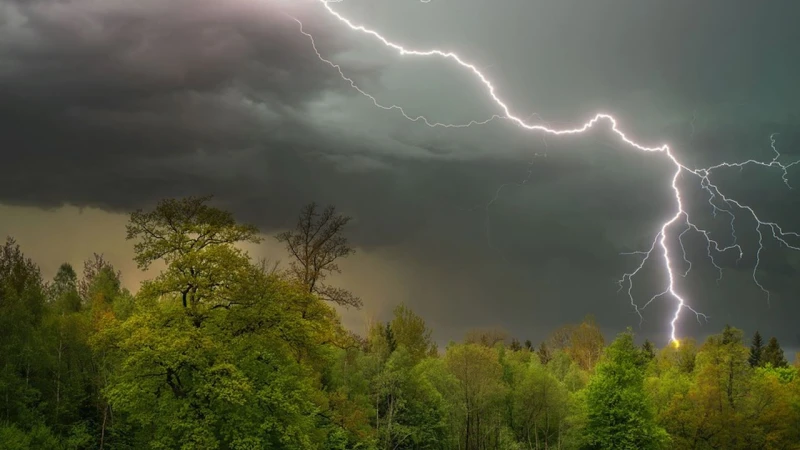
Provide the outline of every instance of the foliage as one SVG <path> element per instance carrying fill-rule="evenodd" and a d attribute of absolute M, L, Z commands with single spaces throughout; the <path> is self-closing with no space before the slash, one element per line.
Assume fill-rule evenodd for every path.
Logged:
<path fill-rule="evenodd" d="M 787 367 L 788 363 L 784 355 L 784 353 L 780 345 L 775 337 L 771 337 L 763 351 L 761 359 L 761 364 L 769 364 L 775 367 Z"/>
<path fill-rule="evenodd" d="M 751 367 L 756 367 L 761 365 L 764 348 L 763 344 L 763 340 L 759 332 L 756 330 L 752 339 L 752 344 L 750 348 L 750 354 L 748 360 Z"/>
<path fill-rule="evenodd" d="M 210 205 L 208 196 L 163 201 L 149 211 L 134 211 L 127 229 L 140 267 L 163 267 L 133 294 L 123 287 L 122 275 L 99 253 L 87 259 L 81 276 L 68 264 L 61 265 L 50 283 L 11 238 L 0 249 L 0 449 L 352 449 L 375 450 L 432 449 L 446 450 L 627 448 L 724 449 L 800 449 L 800 380 L 797 367 L 789 367 L 776 338 L 764 346 L 758 333 L 748 349 L 739 330 L 729 326 L 699 346 L 691 338 L 658 350 L 649 340 L 637 347 L 630 332 L 623 333 L 607 347 L 600 329 L 590 316 L 578 324 L 562 326 L 536 348 L 529 339 L 522 343 L 498 328 L 471 330 L 462 343 L 450 343 L 441 355 L 427 322 L 406 305 L 398 305 L 388 321 L 374 323 L 363 338 L 344 329 L 331 302 L 353 306 L 355 295 L 321 288 L 324 277 L 339 270 L 335 261 L 352 253 L 344 234 L 348 219 L 329 208 L 320 213 L 313 205 L 303 209 L 297 229 L 282 236 L 295 262 L 289 272 L 274 271 L 251 259 L 240 245 L 262 239 L 254 227 L 237 223 L 230 214 Z"/>
<path fill-rule="evenodd" d="M 619 335 L 615 341 L 606 349 L 603 361 L 598 366 L 595 374 L 587 388 L 587 401 L 588 413 L 586 447 L 600 449 L 652 449 L 664 447 L 668 437 L 667 432 L 656 423 L 654 411 L 644 388 L 645 360 L 641 350 L 634 345 L 632 332 L 627 332 Z"/>

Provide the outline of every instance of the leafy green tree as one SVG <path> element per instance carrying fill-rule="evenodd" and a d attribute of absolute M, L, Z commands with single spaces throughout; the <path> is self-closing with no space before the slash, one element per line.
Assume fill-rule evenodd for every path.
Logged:
<path fill-rule="evenodd" d="M 514 388 L 513 394 L 514 400 L 514 421 L 510 424 L 516 433 L 518 441 L 534 448 L 557 448 L 562 442 L 563 434 L 566 430 L 566 420 L 570 411 L 569 392 L 564 384 L 560 381 L 542 365 L 538 358 L 534 358 L 527 364 L 519 381 Z"/>
<path fill-rule="evenodd" d="M 374 445 L 377 441 L 373 421 L 376 417 L 376 403 L 377 397 L 373 395 L 371 383 L 383 367 L 382 357 L 358 348 L 333 349 L 329 364 L 323 373 L 323 385 L 327 393 L 327 408 L 323 408 L 319 414 L 327 419 L 332 429 L 324 448 L 335 448 L 348 449 Z"/>
<path fill-rule="evenodd" d="M 606 351 L 604 360 L 597 366 L 595 375 L 590 381 L 587 392 L 588 418 L 586 433 L 586 448 L 605 449 L 648 449 L 661 448 L 665 446 L 668 436 L 665 430 L 656 424 L 653 409 L 644 390 L 645 369 L 642 364 L 641 351 L 634 345 L 632 332 L 628 331 L 619 335 Z"/>
<path fill-rule="evenodd" d="M 752 432 L 753 420 L 749 420 L 747 414 L 748 395 L 752 391 L 751 382 L 752 370 L 748 364 L 749 349 L 744 345 L 742 331 L 726 325 L 723 333 L 709 337 L 698 352 L 691 386 L 685 394 L 680 392 L 672 399 L 667 410 L 662 413 L 661 417 L 677 448 L 715 448 L 738 449 L 753 448 L 747 438 Z"/>
<path fill-rule="evenodd" d="M 367 352 L 376 356 L 381 363 L 385 362 L 388 358 L 396 345 L 394 341 L 394 337 L 390 329 L 387 335 L 387 328 L 388 324 L 381 322 L 375 322 L 370 325 L 367 338 Z"/>
<path fill-rule="evenodd" d="M 561 350 L 558 350 L 553 353 L 550 361 L 546 366 L 548 371 L 554 375 L 559 381 L 563 382 L 569 391 L 573 393 L 584 388 L 589 380 L 589 372 L 585 371 L 567 355 L 567 353 Z"/>
<path fill-rule="evenodd" d="M 430 448 L 453 449 L 459 449 L 463 440 L 464 415 L 460 407 L 463 399 L 460 380 L 450 371 L 444 358 L 426 358 L 413 369 L 425 385 L 426 396 L 434 401 L 443 405 L 444 435 L 436 441 L 428 443 Z"/>
<path fill-rule="evenodd" d="M 449 347 L 444 359 L 449 372 L 458 380 L 458 402 L 455 406 L 461 426 L 459 432 L 459 447 L 470 450 L 485 448 L 489 445 L 493 446 L 498 436 L 500 419 L 502 416 L 500 407 L 503 403 L 507 387 L 502 380 L 503 368 L 499 361 L 497 349 L 481 344 L 471 343 Z"/>
<path fill-rule="evenodd" d="M 394 331 L 392 328 L 391 323 L 387 323 L 384 329 L 384 333 L 385 340 L 388 350 L 390 354 L 396 350 L 397 346 L 397 342 L 395 338 Z"/>
<path fill-rule="evenodd" d="M 797 373 L 796 369 L 788 367 L 773 367 L 769 365 L 755 369 L 753 374 L 749 394 L 746 398 L 743 407 L 749 426 L 741 431 L 742 448 L 796 448 L 800 434 L 800 410 L 797 409 L 798 401 L 796 389 L 792 389 Z"/>
<path fill-rule="evenodd" d="M 53 282 L 49 287 L 50 300 L 58 305 L 57 309 L 63 312 L 78 312 L 81 308 L 81 299 L 77 289 L 77 275 L 70 264 L 64 263 L 59 268 Z"/>
<path fill-rule="evenodd" d="M 404 346 L 409 353 L 414 363 L 418 362 L 428 355 L 436 355 L 437 351 L 436 346 L 432 339 L 432 331 L 427 326 L 423 318 L 414 313 L 411 309 L 401 304 L 396 307 L 394 311 L 394 318 L 387 327 L 387 341 L 390 331 L 395 344 Z"/>
<path fill-rule="evenodd" d="M 92 257 L 84 262 L 84 266 L 82 278 L 77 285 L 77 289 L 80 296 L 85 302 L 89 302 L 90 293 L 89 291 L 94 282 L 94 279 L 102 272 L 111 272 L 116 279 L 121 279 L 121 271 L 116 270 L 112 264 L 108 261 L 105 258 L 102 254 L 94 253 Z"/>
<path fill-rule="evenodd" d="M 588 316 L 580 324 L 572 328 L 571 330 L 567 352 L 574 361 L 584 370 L 592 370 L 602 354 L 605 344 L 605 340 L 599 327 L 592 316 Z"/>
<path fill-rule="evenodd" d="M 753 336 L 751 345 L 750 350 L 750 355 L 748 361 L 751 367 L 757 367 L 761 365 L 762 358 L 764 349 L 762 337 L 758 331 L 756 331 Z"/>
<path fill-rule="evenodd" d="M 257 241 L 256 229 L 236 223 L 230 214 L 208 206 L 205 198 L 162 201 L 154 211 L 133 213 L 127 236 L 140 239 L 135 246 L 137 262 L 145 267 L 160 257 L 167 268 L 139 292 L 135 312 L 126 320 L 117 322 L 112 313 L 97 340 L 100 348 L 112 349 L 117 362 L 104 391 L 113 410 L 131 424 L 137 444 L 163 448 L 309 448 L 327 441 L 333 425 L 317 413 L 326 404 L 319 390 L 321 369 L 328 364 L 326 354 L 339 326 L 334 311 L 295 283 L 270 275 L 233 245 L 242 241 Z"/>
<path fill-rule="evenodd" d="M 78 299 L 77 290 L 62 293 L 60 302 L 52 304 L 43 320 L 40 335 L 42 347 L 38 354 L 46 366 L 45 378 L 53 381 L 42 386 L 42 399 L 48 403 L 48 412 L 46 419 L 52 430 L 60 435 L 69 434 L 70 430 L 88 416 L 87 411 L 91 410 L 93 395 L 100 394 L 91 390 L 92 380 L 95 370 L 92 359 L 92 354 L 86 338 L 92 333 L 88 314 L 73 310 L 80 307 L 80 302 L 63 302 L 64 299 L 74 300 Z"/>
<path fill-rule="evenodd" d="M 378 399 L 378 418 L 377 429 L 381 447 L 388 449 L 427 449 L 438 448 L 436 444 L 444 439 L 447 425 L 445 403 L 434 387 L 424 376 L 425 368 L 416 369 L 413 357 L 404 345 L 399 345 L 387 362 L 383 370 L 376 379 Z"/>
<path fill-rule="evenodd" d="M 0 415 L 5 423 L 24 424 L 25 428 L 42 422 L 43 418 L 39 408 L 45 374 L 47 370 L 46 361 L 41 358 L 42 344 L 41 326 L 46 310 L 46 295 L 40 271 L 33 261 L 26 257 L 13 239 L 9 238 L 4 245 L 0 247 Z"/>
<path fill-rule="evenodd" d="M 137 241 L 134 246 L 136 261 L 140 269 L 146 270 L 154 261 L 162 260 L 168 268 L 152 282 L 142 287 L 156 295 L 179 295 L 182 305 L 194 313 L 197 325 L 202 320 L 203 308 L 230 307 L 232 300 L 224 294 L 233 289 L 239 275 L 246 271 L 248 260 L 245 253 L 233 244 L 248 242 L 257 243 L 261 241 L 254 226 L 237 224 L 231 213 L 209 206 L 208 202 L 212 197 L 189 197 L 182 199 L 170 199 L 159 202 L 154 210 L 147 212 L 139 210 L 131 214 L 127 230 L 127 239 Z M 213 304 L 207 305 L 213 299 Z"/>
<path fill-rule="evenodd" d="M 721 337 L 721 341 L 722 345 L 737 343 L 737 344 L 742 342 L 742 334 L 741 330 L 735 329 L 730 324 L 726 324 L 723 330 Z"/>

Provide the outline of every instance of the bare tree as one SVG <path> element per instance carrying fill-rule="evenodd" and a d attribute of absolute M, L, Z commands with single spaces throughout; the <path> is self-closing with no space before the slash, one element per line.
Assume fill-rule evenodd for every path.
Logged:
<path fill-rule="evenodd" d="M 363 301 L 347 290 L 327 285 L 321 282 L 332 272 L 341 273 L 337 261 L 341 258 L 347 257 L 355 252 L 342 233 L 345 226 L 352 218 L 336 213 L 335 207 L 329 206 L 320 212 L 316 203 L 310 203 L 301 210 L 295 229 L 281 233 L 276 236 L 277 240 L 285 244 L 287 249 L 294 260 L 290 264 L 290 272 L 308 291 L 326 300 L 345 306 L 361 307 Z"/>

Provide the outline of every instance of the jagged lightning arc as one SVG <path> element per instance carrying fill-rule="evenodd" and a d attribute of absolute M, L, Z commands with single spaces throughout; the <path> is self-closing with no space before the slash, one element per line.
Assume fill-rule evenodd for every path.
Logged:
<path fill-rule="evenodd" d="M 676 286 L 676 272 L 667 240 L 668 231 L 672 226 L 682 225 L 682 230 L 678 236 L 684 260 L 689 266 L 687 270 L 677 276 L 685 277 L 691 268 L 683 243 L 683 236 L 691 230 L 706 238 L 708 255 L 712 263 L 718 270 L 721 278 L 722 270 L 714 258 L 714 253 L 720 254 L 733 250 L 737 251 L 740 260 L 744 252 L 737 240 L 734 222 L 737 217 L 736 212 L 746 211 L 756 222 L 755 230 L 758 235 L 758 248 L 756 252 L 756 261 L 752 274 L 754 282 L 766 295 L 769 301 L 769 292 L 758 280 L 757 275 L 764 238 L 763 230 L 769 231 L 774 239 L 788 248 L 800 251 L 800 244 L 790 244 L 786 239 L 800 239 L 800 233 L 784 231 L 777 223 L 761 220 L 751 207 L 725 195 L 710 179 L 712 172 L 717 169 L 753 165 L 781 169 L 783 182 L 791 189 L 788 180 L 788 169 L 798 164 L 800 160 L 785 164 L 778 161 L 781 156 L 776 147 L 776 134 L 770 135 L 770 145 L 775 155 L 771 161 L 765 162 L 751 159 L 743 162 L 720 164 L 704 168 L 690 168 L 679 161 L 667 144 L 648 146 L 633 141 L 619 127 L 615 117 L 606 113 L 599 113 L 577 128 L 556 129 L 540 124 L 531 124 L 512 113 L 509 107 L 496 93 L 495 85 L 474 65 L 464 60 L 456 53 L 437 49 L 427 50 L 413 50 L 391 41 L 376 31 L 354 23 L 336 11 L 330 4 L 342 0 L 318 0 L 327 13 L 352 30 L 368 35 L 403 56 L 436 57 L 452 60 L 464 69 L 470 71 L 479 80 L 502 113 L 493 115 L 487 119 L 463 124 L 449 124 L 432 122 L 423 116 L 411 117 L 402 107 L 395 105 L 384 106 L 373 96 L 360 88 L 351 78 L 347 77 L 340 66 L 323 57 L 317 48 L 312 35 L 303 30 L 302 22 L 292 17 L 300 25 L 300 32 L 309 38 L 317 58 L 337 70 L 342 79 L 362 95 L 370 99 L 376 107 L 400 112 L 406 119 L 416 122 L 421 122 L 430 127 L 444 127 L 453 128 L 484 124 L 496 119 L 509 120 L 527 130 L 538 131 L 552 135 L 568 135 L 586 132 L 600 122 L 606 122 L 621 141 L 633 148 L 645 152 L 662 153 L 676 168 L 671 180 L 671 187 L 674 193 L 675 211 L 661 226 L 648 250 L 623 254 L 641 256 L 640 264 L 631 272 L 625 273 L 618 282 L 621 291 L 627 283 L 627 291 L 631 304 L 641 319 L 641 311 L 659 297 L 670 295 L 676 300 L 677 305 L 671 321 L 671 342 L 678 343 L 676 335 L 676 324 L 683 309 L 691 310 L 699 320 L 708 317 L 693 309 L 679 292 Z M 723 214 L 730 217 L 730 222 L 733 244 L 725 247 L 711 237 L 710 232 L 692 223 L 683 203 L 682 195 L 677 183 L 683 173 L 698 177 L 702 189 L 709 194 L 708 202 L 714 215 Z M 655 251 L 660 246 L 663 258 L 663 268 L 667 277 L 667 284 L 662 292 L 655 295 L 640 308 L 632 295 L 633 279 L 644 267 Z M 499 189 L 492 201 L 499 195 Z"/>

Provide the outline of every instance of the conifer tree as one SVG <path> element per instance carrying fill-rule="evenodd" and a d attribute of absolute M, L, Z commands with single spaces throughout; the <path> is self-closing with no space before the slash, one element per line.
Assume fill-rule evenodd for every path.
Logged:
<path fill-rule="evenodd" d="M 541 363 L 546 365 L 552 358 L 552 355 L 546 343 L 543 341 L 540 345 L 537 351 L 537 354 L 539 358 Z"/>
<path fill-rule="evenodd" d="M 764 348 L 762 356 L 762 365 L 770 364 L 774 367 L 787 367 L 788 363 L 784 355 L 783 351 L 775 337 L 771 337 L 766 347 Z"/>
<path fill-rule="evenodd" d="M 751 367 L 757 367 L 761 365 L 763 354 L 764 348 L 763 344 L 763 340 L 759 332 L 757 330 L 753 336 L 753 337 L 748 360 Z"/>
<path fill-rule="evenodd" d="M 656 355 L 654 346 L 647 338 L 643 344 L 642 349 L 643 353 L 647 360 L 648 361 L 649 361 L 655 358 Z"/>

